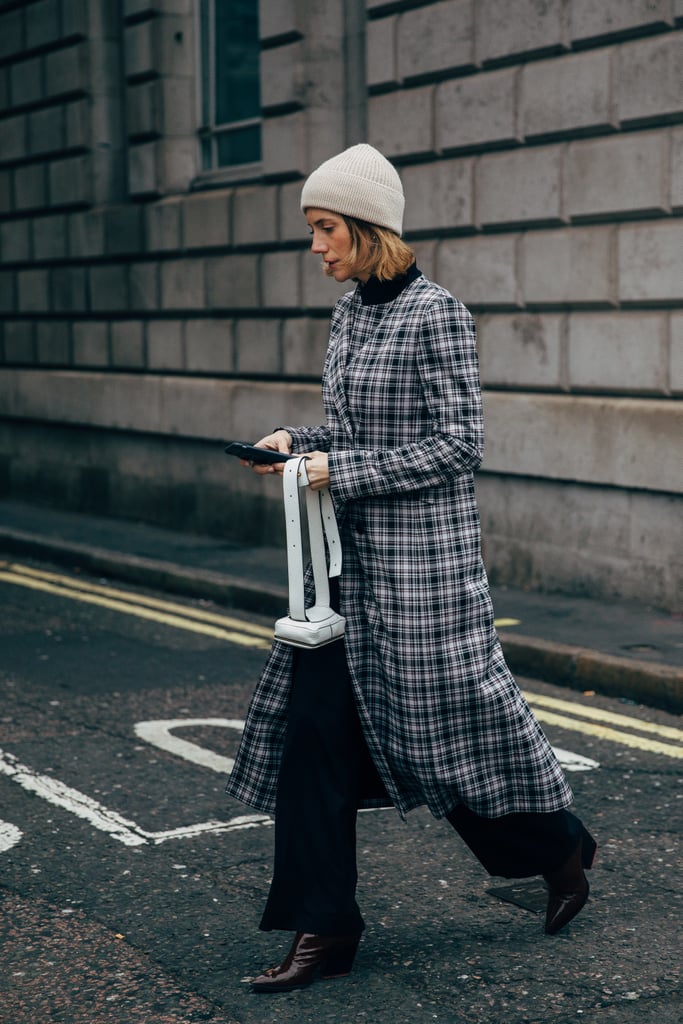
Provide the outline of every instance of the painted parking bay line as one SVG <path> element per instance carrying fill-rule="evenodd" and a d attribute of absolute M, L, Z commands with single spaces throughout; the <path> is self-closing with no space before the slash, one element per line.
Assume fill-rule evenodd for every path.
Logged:
<path fill-rule="evenodd" d="M 226 821 L 207 821 L 169 830 L 154 832 L 145 830 L 132 820 L 106 807 L 98 801 L 50 776 L 42 774 L 22 763 L 13 755 L 0 749 L 0 775 L 5 775 L 27 791 L 87 822 L 93 827 L 127 846 L 155 845 L 175 838 L 191 838 L 200 834 L 232 832 L 272 824 L 272 818 L 262 814 L 241 815 Z"/>
<path fill-rule="evenodd" d="M 4 852 L 10 849 L 20 841 L 23 835 L 20 829 L 13 825 L 0 819 L 0 852 Z"/>
<path fill-rule="evenodd" d="M 524 696 L 532 707 L 535 715 L 541 722 L 619 744 L 677 759 L 683 758 L 683 731 L 675 728 L 642 721 L 636 718 L 600 709 L 587 707 L 581 704 L 536 694 L 524 691 Z M 653 734 L 679 742 L 671 743 L 645 735 L 638 735 L 639 732 Z M 633 731 L 628 732 L 613 727 L 617 725 Z"/>
<path fill-rule="evenodd" d="M 28 572 L 22 566 L 19 572 L 14 565 L 0 570 L 0 581 L 94 605 L 163 624 L 172 627 L 206 635 L 235 644 L 262 650 L 271 649 L 272 631 L 234 618 L 201 611 L 181 605 L 149 598 L 138 599 L 123 591 L 86 584 L 53 574 Z"/>
<path fill-rule="evenodd" d="M 234 759 L 226 757 L 190 741 L 180 739 L 172 734 L 173 729 L 201 726 L 227 728 L 242 732 L 245 724 L 243 720 L 218 718 L 196 718 L 188 719 L 153 720 L 135 723 L 134 729 L 135 735 L 156 747 L 190 762 L 226 775 L 230 774 L 234 766 Z"/>

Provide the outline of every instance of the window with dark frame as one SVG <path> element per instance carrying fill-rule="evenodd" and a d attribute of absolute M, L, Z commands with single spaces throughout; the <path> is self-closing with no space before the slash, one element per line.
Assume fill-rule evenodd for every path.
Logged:
<path fill-rule="evenodd" d="M 202 125 L 200 129 L 201 165 L 204 171 L 255 164 L 261 160 L 261 118 L 260 114 L 258 0 L 201 0 Z"/>

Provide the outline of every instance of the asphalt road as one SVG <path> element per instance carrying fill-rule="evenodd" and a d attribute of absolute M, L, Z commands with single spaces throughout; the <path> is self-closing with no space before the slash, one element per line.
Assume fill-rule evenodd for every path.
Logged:
<path fill-rule="evenodd" d="M 576 768 L 570 774 L 578 809 L 600 844 L 588 907 L 564 933 L 550 939 L 542 934 L 543 891 L 535 880 L 518 884 L 488 878 L 447 825 L 421 810 L 402 823 L 393 810 L 359 815 L 359 898 L 368 925 L 351 977 L 283 995 L 253 996 L 247 979 L 281 958 L 289 937 L 256 930 L 271 873 L 271 821 L 223 796 L 224 782 L 251 691 L 265 657 L 269 623 L 203 602 L 184 602 L 35 564 L 2 564 L 0 570 L 0 1016 L 1 1024 L 197 1024 L 286 1024 L 421 1024 L 565 1024 L 582 1020 L 597 1024 L 676 1024 L 680 1021 L 681 723 L 665 712 L 520 679 L 551 741 Z"/>

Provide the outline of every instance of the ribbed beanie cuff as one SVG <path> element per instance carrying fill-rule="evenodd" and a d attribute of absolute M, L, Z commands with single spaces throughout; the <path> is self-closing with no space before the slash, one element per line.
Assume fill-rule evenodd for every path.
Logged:
<path fill-rule="evenodd" d="M 405 199 L 399 175 L 390 162 L 378 151 L 368 144 L 360 144 L 352 147 L 326 161 L 311 174 L 303 186 L 301 197 L 301 209 L 318 208 L 362 220 L 371 224 L 387 228 L 401 235 Z"/>

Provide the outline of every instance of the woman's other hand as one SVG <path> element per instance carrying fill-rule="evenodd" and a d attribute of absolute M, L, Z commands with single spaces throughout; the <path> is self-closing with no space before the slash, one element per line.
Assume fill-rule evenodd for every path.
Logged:
<path fill-rule="evenodd" d="M 319 451 L 306 453 L 307 461 L 305 467 L 311 488 L 315 491 L 328 487 L 330 481 L 328 461 L 328 453 Z"/>
<path fill-rule="evenodd" d="M 288 454 L 291 454 L 292 438 L 288 431 L 284 430 L 278 430 L 273 433 L 268 435 L 256 442 L 255 447 L 263 448 Z M 262 475 L 277 473 L 282 474 L 285 463 L 279 463 L 272 465 L 257 465 L 245 460 L 240 460 L 241 465 L 252 468 L 257 474 Z"/>

